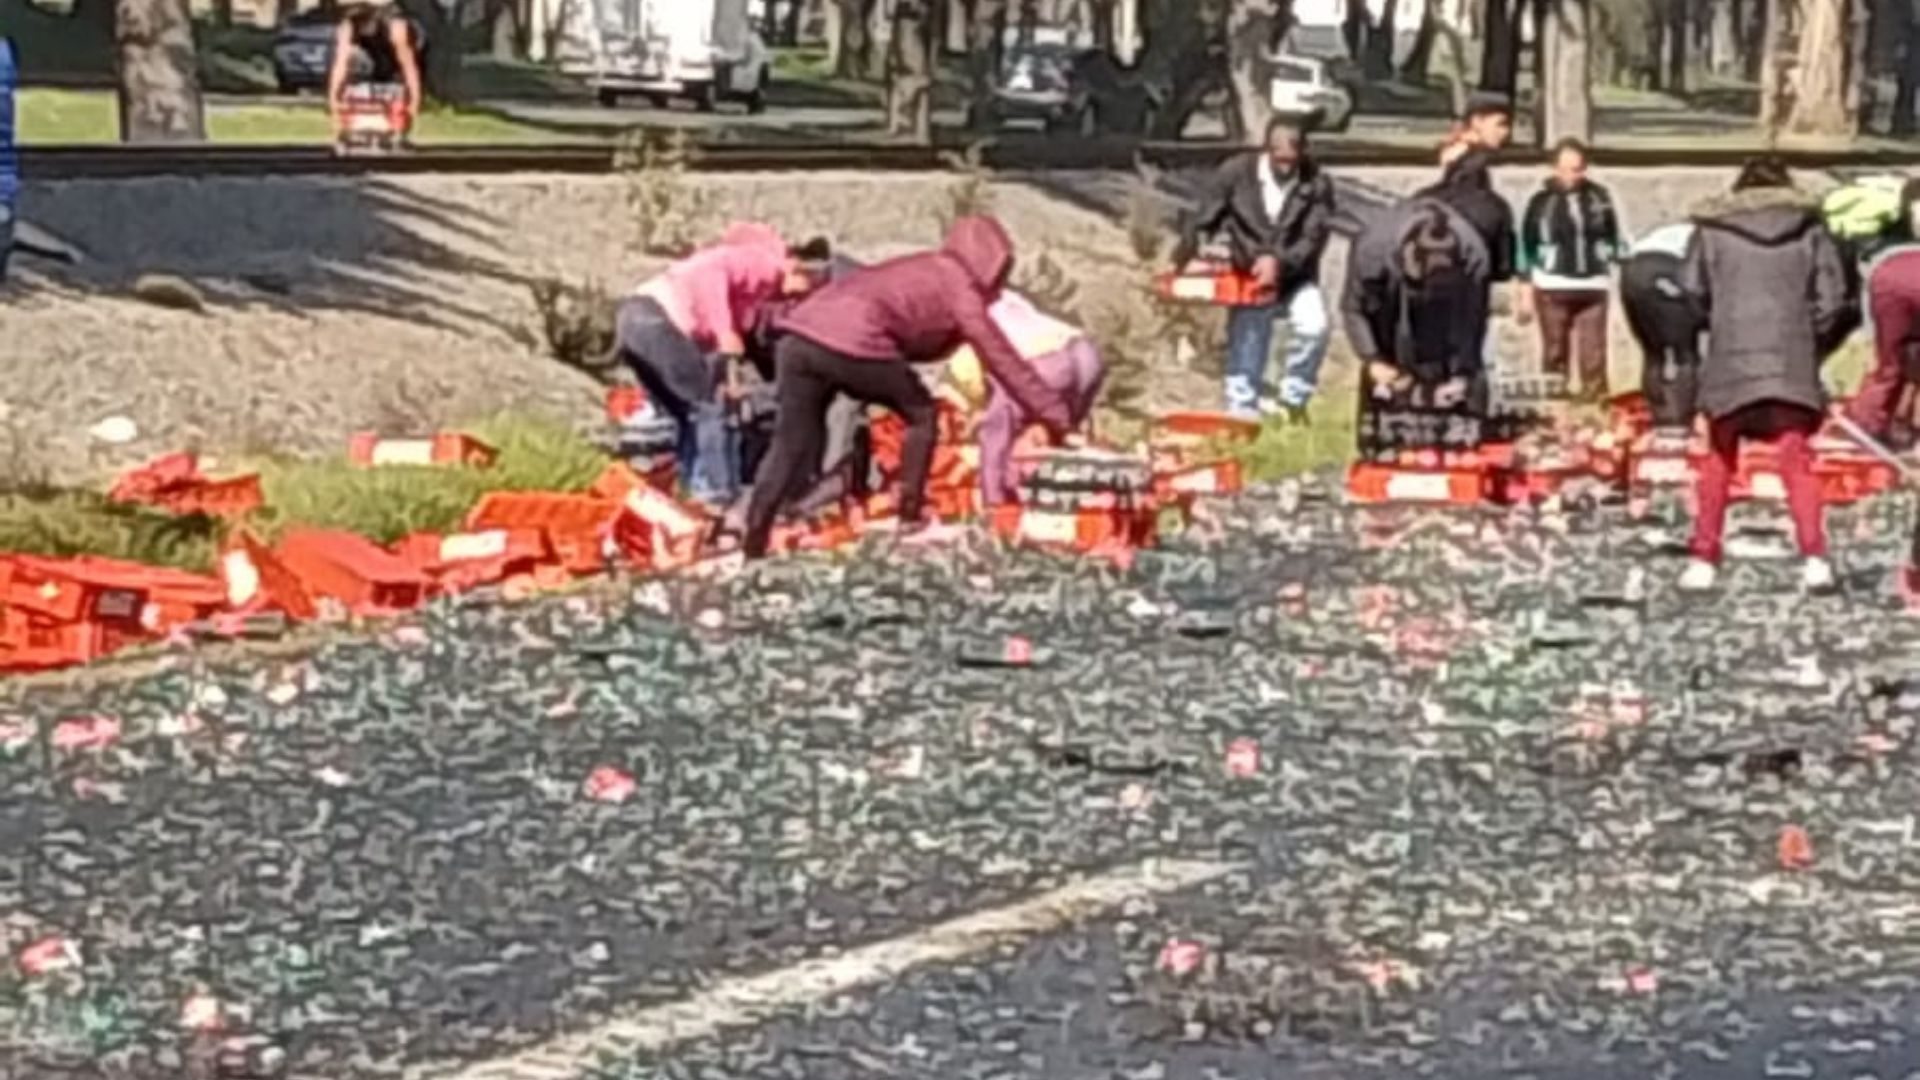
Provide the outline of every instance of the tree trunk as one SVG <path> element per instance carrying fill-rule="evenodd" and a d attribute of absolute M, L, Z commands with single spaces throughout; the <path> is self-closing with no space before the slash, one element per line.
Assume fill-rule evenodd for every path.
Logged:
<path fill-rule="evenodd" d="M 1399 75 L 1401 81 L 1416 85 L 1423 83 L 1428 76 L 1439 27 L 1438 0 L 1425 0 L 1422 6 L 1421 17 L 1412 45 L 1406 58 L 1400 66 Z"/>
<path fill-rule="evenodd" d="M 1148 133 L 1154 138 L 1177 139 L 1208 93 L 1222 84 L 1227 66 L 1224 40 L 1224 17 L 1219 0 L 1148 0 L 1147 13 L 1146 48 L 1139 65 L 1139 81 L 1160 89 L 1161 98 Z"/>
<path fill-rule="evenodd" d="M 865 0 L 868 43 L 863 58 L 861 78 L 868 82 L 883 85 L 887 84 L 893 59 L 894 11 L 903 0 Z"/>
<path fill-rule="evenodd" d="M 1506 0 L 1486 0 L 1484 32 L 1482 36 L 1483 50 L 1479 89 L 1512 96 L 1517 86 L 1521 43 L 1517 32 L 1519 11 L 1524 5 L 1524 0 L 1511 4 Z"/>
<path fill-rule="evenodd" d="M 1920 93 L 1920 23 L 1911 4 L 1903 2 L 1894 7 L 1895 22 L 1894 33 L 1898 39 L 1896 86 L 1890 121 L 1890 133 L 1897 137 L 1911 136 L 1916 130 L 1915 94 Z"/>
<path fill-rule="evenodd" d="M 491 51 L 495 60 L 510 61 L 518 57 L 518 42 L 520 34 L 518 5 L 517 0 L 492 0 L 493 8 L 490 16 L 491 26 Z"/>
<path fill-rule="evenodd" d="M 1715 76 L 1725 77 L 1734 73 L 1740 52 L 1737 37 L 1737 23 L 1735 17 L 1735 0 L 1710 0 L 1707 39 L 1707 67 Z"/>
<path fill-rule="evenodd" d="M 934 24 L 937 14 L 932 8 L 934 0 L 899 0 L 895 8 L 890 37 L 891 49 L 887 95 L 888 135 L 909 137 L 916 145 L 932 145 L 931 113 L 934 63 Z"/>
<path fill-rule="evenodd" d="M 1798 134 L 1845 136 L 1855 134 L 1855 116 L 1848 108 L 1847 0 L 1803 0 L 1805 10 L 1793 80 L 1792 104 L 1786 118 L 1786 130 Z"/>
<path fill-rule="evenodd" d="M 1590 0 L 1543 0 L 1538 31 L 1540 58 L 1539 129 L 1542 145 L 1551 146 L 1566 138 L 1591 141 Z"/>
<path fill-rule="evenodd" d="M 1231 135 L 1241 142 L 1263 140 L 1266 127 L 1272 115 L 1271 90 L 1272 71 L 1267 56 L 1287 30 L 1288 13 L 1275 11 L 1272 0 L 1234 0 L 1227 16 L 1229 83 L 1233 99 L 1229 113 L 1233 120 Z"/>
<path fill-rule="evenodd" d="M 233 15 L 234 9 L 233 0 L 214 0 L 212 7 L 214 24 L 221 28 L 230 28 L 233 23 Z"/>
<path fill-rule="evenodd" d="M 1678 95 L 1687 93 L 1687 75 L 1690 26 L 1690 0 L 1666 0 L 1666 39 L 1664 91 Z M 1662 58 L 1656 58 L 1657 64 Z"/>
<path fill-rule="evenodd" d="M 465 24 L 466 5 L 474 0 L 452 0 L 447 5 L 438 0 L 403 0 L 402 7 L 406 14 L 417 20 L 424 29 L 428 48 L 421 74 L 425 93 L 431 98 L 442 101 L 458 100 L 462 71 L 461 29 Z"/>
<path fill-rule="evenodd" d="M 1770 68 L 1769 56 L 1778 37 L 1776 25 L 1781 16 L 1775 7 L 1784 0 L 1742 0 L 1745 5 L 1741 39 L 1745 61 L 1745 78 L 1756 82 L 1765 79 Z"/>
<path fill-rule="evenodd" d="M 1116 48 L 1115 24 L 1117 16 L 1118 0 L 1091 0 L 1092 36 L 1093 48 L 1099 52 L 1111 54 Z"/>
<path fill-rule="evenodd" d="M 1882 0 L 1864 0 L 1854 5 L 1848 33 L 1848 55 L 1847 84 L 1848 109 L 1855 116 L 1855 132 L 1868 132 L 1874 129 L 1877 104 L 1873 75 L 1872 56 L 1876 50 L 1871 47 L 1877 33 L 1884 33 L 1886 22 L 1880 15 L 1884 5 Z"/>
<path fill-rule="evenodd" d="M 974 131 L 988 131 L 994 126 L 991 111 L 994 99 L 994 89 L 1002 61 L 1002 41 L 1007 15 L 1007 0 L 975 0 L 973 15 L 969 22 L 969 42 L 967 51 L 971 104 L 968 114 L 968 125 Z"/>
<path fill-rule="evenodd" d="M 1358 62 L 1365 54 L 1369 38 L 1370 18 L 1366 0 L 1345 0 L 1342 27 L 1343 40 L 1350 58 Z"/>
<path fill-rule="evenodd" d="M 1384 0 L 1381 19 L 1369 30 L 1364 59 L 1363 69 L 1369 81 L 1382 82 L 1390 80 L 1394 75 L 1393 56 L 1397 35 L 1397 16 L 1398 0 Z"/>
<path fill-rule="evenodd" d="M 1779 48 L 1782 0 L 1761 0 L 1764 6 L 1760 18 L 1758 55 L 1759 65 L 1759 127 L 1770 144 L 1778 136 L 1783 118 L 1782 106 L 1785 89 Z"/>
<path fill-rule="evenodd" d="M 204 112 L 198 81 L 193 28 L 187 0 L 116 0 L 115 37 L 121 142 L 136 143 L 201 141 L 205 138 Z"/>
<path fill-rule="evenodd" d="M 834 12 L 830 17 L 830 24 L 837 21 L 838 33 L 830 35 L 837 46 L 834 51 L 833 70 L 838 78 L 859 78 L 866 72 L 872 44 L 869 22 L 874 0 L 830 0 Z"/>

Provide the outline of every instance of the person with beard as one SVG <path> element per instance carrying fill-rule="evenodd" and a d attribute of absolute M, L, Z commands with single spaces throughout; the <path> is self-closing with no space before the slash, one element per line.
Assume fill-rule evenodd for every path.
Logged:
<path fill-rule="evenodd" d="M 1216 173 L 1188 219 L 1173 263 L 1186 267 L 1209 236 L 1225 237 L 1235 268 L 1251 273 L 1264 288 L 1275 290 L 1272 303 L 1234 308 L 1229 317 L 1225 407 L 1233 415 L 1255 419 L 1270 407 L 1261 400 L 1276 320 L 1289 324 L 1285 371 L 1275 411 L 1300 420 L 1317 387 L 1320 370 L 1332 337 L 1326 301 L 1318 283 L 1321 260 L 1329 238 L 1334 207 L 1333 185 L 1309 155 L 1305 130 L 1297 121 L 1277 116 L 1268 128 L 1263 150 L 1232 159 Z"/>
<path fill-rule="evenodd" d="M 1848 313 L 1847 273 L 1841 251 L 1821 221 L 1817 202 L 1795 188 L 1787 167 L 1776 158 L 1760 158 L 1746 164 L 1729 193 L 1694 212 L 1696 232 L 1682 268 L 1680 285 L 1700 302 L 1708 318 L 1708 344 L 1700 375 L 1699 406 L 1708 418 L 1710 451 L 1698 472 L 1691 560 L 1679 581 L 1683 591 L 1705 591 L 1715 586 L 1730 489 L 1743 439 L 1765 441 L 1774 447 L 1803 562 L 1802 585 L 1811 592 L 1830 588 L 1835 581 L 1824 534 L 1820 489 L 1813 471 L 1809 442 L 1821 427 L 1825 402 L 1819 374 L 1825 346 Z"/>
<path fill-rule="evenodd" d="M 1355 242 L 1349 260 L 1342 308 L 1348 338 L 1361 364 L 1361 405 L 1363 426 L 1368 410 L 1376 406 L 1444 410 L 1476 414 L 1484 411 L 1486 391 L 1483 358 L 1487 321 L 1485 301 L 1492 263 L 1478 233 L 1464 217 L 1441 201 L 1416 197 L 1369 226 Z"/>

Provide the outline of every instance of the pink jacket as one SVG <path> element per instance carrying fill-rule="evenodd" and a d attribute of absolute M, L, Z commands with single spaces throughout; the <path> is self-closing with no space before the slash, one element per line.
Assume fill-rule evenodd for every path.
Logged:
<path fill-rule="evenodd" d="M 757 306 L 780 292 L 787 265 L 787 246 L 775 230 L 755 222 L 730 225 L 719 244 L 700 250 L 642 284 L 634 294 L 654 299 L 677 328 L 702 349 L 715 350 L 730 337 L 742 337 Z"/>

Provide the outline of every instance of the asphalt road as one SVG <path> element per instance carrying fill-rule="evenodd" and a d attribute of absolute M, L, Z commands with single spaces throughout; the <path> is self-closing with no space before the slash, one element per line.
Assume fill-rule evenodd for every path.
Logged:
<path fill-rule="evenodd" d="M 124 687 L 44 689 L 14 699 L 0 772 L 0 937 L 17 958 L 34 942 L 71 942 L 66 971 L 0 970 L 0 1076 L 179 1077 L 208 1039 L 182 1027 L 211 1015 L 286 1047 L 297 1077 L 530 1080 L 582 1077 L 1341 1077 L 1899 1077 L 1916 1062 L 1920 857 L 1912 843 L 1920 628 L 1883 602 L 1912 503 L 1887 500 L 1833 515 L 1850 591 L 1835 598 L 1798 597 L 1773 512 L 1739 537 L 1723 594 L 1705 603 L 1674 595 L 1671 524 L 1628 525 L 1615 509 L 1559 515 L 1357 513 L 1265 493 L 1129 571 L 971 547 L 775 562 L 734 581 L 629 582 L 574 599 L 436 609 L 417 625 L 337 641 L 307 659 L 201 670 L 192 663 Z M 1791 871 L 1774 854 L 1783 822 L 1813 835 L 1813 864 Z M 118 733 L 93 746 L 75 736 L 80 717 L 112 717 Z M 1033 667 L 996 667 L 1012 634 L 1032 643 Z M 1631 569 L 1648 574 L 1648 600 L 1619 600 Z"/>

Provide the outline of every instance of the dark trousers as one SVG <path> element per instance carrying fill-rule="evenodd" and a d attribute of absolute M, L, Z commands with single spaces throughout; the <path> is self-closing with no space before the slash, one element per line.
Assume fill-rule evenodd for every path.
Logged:
<path fill-rule="evenodd" d="M 1682 260 L 1666 253 L 1651 252 L 1632 256 L 1623 267 L 1620 279 L 1620 292 L 1626 321 L 1642 352 L 1644 367 L 1642 386 L 1657 427 L 1680 427 L 1690 425 L 1696 408 L 1700 364 L 1699 339 L 1705 328 L 1705 318 L 1695 303 L 1681 292 L 1677 282 Z"/>
<path fill-rule="evenodd" d="M 676 327 L 654 299 L 639 297 L 623 303 L 616 321 L 617 349 L 651 399 L 673 418 L 679 435 L 677 455 L 682 484 L 698 499 L 719 505 L 731 501 L 738 492 L 738 448 L 720 397 L 721 369 L 690 339 Z"/>
<path fill-rule="evenodd" d="M 914 522 L 922 513 L 928 476 L 937 437 L 937 415 L 932 395 L 909 364 L 899 360 L 875 360 L 846 357 L 797 336 L 786 337 L 777 348 L 777 421 L 772 445 L 760 470 L 748 511 L 743 549 L 749 559 L 765 556 L 776 516 L 783 505 L 801 494 L 819 465 L 826 436 L 826 418 L 829 407 L 838 395 L 891 410 L 904 420 L 907 432 L 902 458 L 900 513 L 903 521 Z"/>
<path fill-rule="evenodd" d="M 1868 285 L 1868 303 L 1872 314 L 1875 353 L 1873 366 L 1848 411 L 1850 418 L 1873 435 L 1884 438 L 1888 432 L 1896 405 L 1908 384 L 1907 359 L 1920 340 L 1920 251 L 1893 255 L 1876 268 Z"/>
<path fill-rule="evenodd" d="M 1607 326 L 1608 295 L 1604 289 L 1584 290 L 1542 290 L 1535 294 L 1542 346 L 1542 369 L 1546 374 L 1565 376 L 1575 373 L 1580 390 L 1589 397 L 1604 396 L 1608 387 Z"/>

